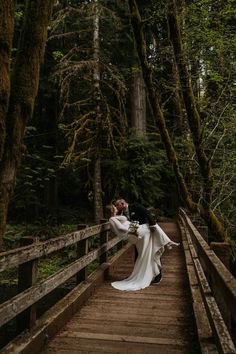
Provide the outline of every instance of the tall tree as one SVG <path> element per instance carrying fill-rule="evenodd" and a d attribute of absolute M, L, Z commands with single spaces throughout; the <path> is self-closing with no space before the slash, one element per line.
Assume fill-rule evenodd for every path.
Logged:
<path fill-rule="evenodd" d="M 93 49 L 94 67 L 93 72 L 94 90 L 95 112 L 95 118 L 97 121 L 97 126 L 101 125 L 102 114 L 100 105 L 101 103 L 101 93 L 100 82 L 101 78 L 100 69 L 100 14 L 98 0 L 94 0 L 94 13 L 93 26 L 94 24 L 93 33 Z M 101 157 L 102 159 L 101 150 L 102 149 L 101 142 L 101 138 L 98 129 L 97 142 L 97 148 L 95 152 L 94 161 L 94 174 L 93 178 L 94 188 L 93 186 L 94 194 L 94 206 L 95 222 L 98 223 L 104 217 L 103 213 L 102 190 L 102 181 L 101 174 L 102 176 L 101 167 Z"/>
<path fill-rule="evenodd" d="M 145 135 L 146 133 L 146 93 L 145 84 L 143 79 L 142 72 L 141 68 L 134 68 L 133 72 L 132 95 L 132 127 L 137 134 L 140 134 Z"/>
<path fill-rule="evenodd" d="M 67 18 L 61 17 L 61 24 L 65 21 L 68 27 L 66 33 L 61 33 L 59 28 L 57 37 L 68 36 L 67 47 L 63 47 L 64 51 L 56 72 L 60 80 L 61 98 L 61 115 L 68 138 L 69 143 L 64 162 L 68 164 L 75 164 L 80 170 L 86 168 L 88 178 L 87 185 L 93 196 L 95 221 L 98 222 L 103 216 L 102 161 L 107 154 L 116 151 L 118 145 L 116 137 L 121 135 L 127 125 L 124 107 L 124 94 L 126 90 L 123 77 L 114 63 L 116 59 L 112 50 L 117 40 L 117 34 L 107 29 L 119 24 L 120 20 L 114 11 L 103 1 L 92 0 L 91 2 L 67 7 L 68 14 L 76 14 L 77 20 L 73 23 Z M 83 20 L 78 21 L 78 12 Z"/>
<path fill-rule="evenodd" d="M 9 100 L 10 94 L 10 64 L 12 44 L 14 29 L 14 16 L 15 0 L 3 0 L 1 4 L 0 15 L 0 161 L 3 155 L 6 135 L 6 124 L 5 120 L 8 107 Z"/>
<path fill-rule="evenodd" d="M 7 103 L 8 99 L 5 99 L 5 107 L 1 119 L 1 127 L 5 125 L 6 137 L 2 154 L 2 159 L 0 165 L 0 235 L 3 236 L 5 229 L 9 202 L 15 186 L 16 176 L 17 170 L 21 162 L 21 157 L 24 150 L 23 139 L 26 127 L 32 116 L 36 96 L 38 88 L 40 66 L 43 59 L 49 21 L 54 1 L 50 0 L 41 1 L 39 0 L 28 0 L 26 4 L 23 26 L 18 47 L 11 80 L 11 86 L 5 84 L 5 97 L 9 97 L 9 103 Z M 13 1 L 4 1 L 4 11 L 0 13 L 0 23 L 4 24 L 6 14 L 10 15 L 9 23 L 5 28 L 5 35 L 7 39 L 7 45 L 4 46 L 5 54 L 5 67 L 8 67 L 11 59 L 9 53 L 12 41 L 12 33 Z M 5 80 L 9 82 L 9 73 L 6 69 L 5 76 Z"/>
<path fill-rule="evenodd" d="M 186 87 L 182 88 L 185 101 L 186 109 L 188 114 L 194 114 L 189 119 L 190 130 L 191 130 L 196 153 L 198 157 L 201 173 L 203 177 L 203 186 L 205 193 L 205 197 L 204 201 L 200 203 L 196 203 L 189 192 L 186 182 L 181 171 L 177 155 L 171 138 L 166 125 L 165 118 L 160 106 L 154 87 L 152 79 L 152 70 L 148 62 L 147 56 L 146 45 L 143 32 L 143 24 L 136 1 L 129 0 L 132 26 L 133 26 L 137 49 L 141 64 L 144 78 L 148 92 L 150 102 L 154 115 L 157 119 L 157 123 L 167 154 L 168 158 L 173 168 L 179 188 L 180 193 L 185 204 L 191 211 L 198 212 L 204 218 L 216 240 L 226 240 L 227 234 L 221 219 L 216 215 L 211 208 L 210 204 L 212 192 L 212 171 L 209 162 L 206 157 L 205 152 L 200 144 L 201 132 L 199 117 L 195 102 L 193 97 L 189 74 L 185 71 L 187 70 L 185 61 L 182 62 L 180 77 L 184 76 Z M 175 31 L 179 31 L 179 27 L 175 27 Z M 179 41 L 178 43 L 179 47 L 181 44 Z M 181 49 L 179 49 L 182 55 Z"/>

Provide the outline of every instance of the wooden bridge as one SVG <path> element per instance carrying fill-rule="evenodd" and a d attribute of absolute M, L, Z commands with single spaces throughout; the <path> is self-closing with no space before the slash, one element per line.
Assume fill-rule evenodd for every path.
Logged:
<path fill-rule="evenodd" d="M 18 266 L 18 281 L 19 293 L 0 305 L 0 325 L 4 326 L 15 319 L 19 335 L 1 349 L 0 353 L 63 354 L 88 353 L 127 353 L 132 354 L 151 353 L 159 354 L 184 353 L 188 354 L 209 353 L 236 353 L 235 345 L 236 303 L 236 280 L 211 249 L 185 212 L 180 210 L 178 221 L 159 223 L 165 232 L 175 241 L 181 243 L 181 247 L 165 252 L 162 258 L 163 270 L 163 281 L 159 284 L 153 284 L 143 290 L 132 292 L 123 292 L 112 288 L 110 284 L 112 280 L 122 279 L 131 273 L 134 261 L 133 246 L 110 234 L 108 223 L 81 229 L 71 234 L 25 246 L 18 249 L 0 254 L 0 271 Z M 76 247 L 77 259 L 55 274 L 42 281 L 37 281 L 37 263 L 40 258 L 48 256 L 67 247 Z M 74 276 L 75 287 L 40 317 L 36 316 L 37 303 Z M 97 268 L 88 275 L 88 266 L 97 259 Z"/>

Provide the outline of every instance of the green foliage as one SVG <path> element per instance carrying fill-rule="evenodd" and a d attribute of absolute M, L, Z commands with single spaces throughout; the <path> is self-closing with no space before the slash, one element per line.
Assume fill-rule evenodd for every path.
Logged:
<path fill-rule="evenodd" d="M 103 164 L 104 165 L 105 183 L 105 188 L 110 191 L 110 195 L 122 196 L 130 201 L 137 201 L 147 206 L 156 206 L 165 208 L 166 206 L 164 200 L 170 198 L 169 193 L 174 192 L 174 184 L 170 181 L 173 177 L 171 172 L 167 164 L 165 153 L 161 145 L 154 141 L 150 141 L 143 137 L 134 135 L 130 137 L 127 143 L 126 154 L 122 155 L 114 160 L 105 160 Z"/>
<path fill-rule="evenodd" d="M 12 246 L 16 247 L 17 244 L 19 247 L 19 241 L 25 234 L 25 226 L 23 225 L 9 225 L 9 223 L 6 227 L 6 231 L 3 239 L 4 243 L 4 247 L 7 249 L 14 247 Z"/>
<path fill-rule="evenodd" d="M 6 231 L 4 238 L 4 246 L 6 250 L 13 248 L 20 247 L 20 242 L 21 238 L 25 236 L 29 236 L 34 238 L 39 241 L 43 241 L 66 234 L 73 232 L 77 230 L 77 224 L 68 224 L 52 225 L 50 219 L 39 219 L 33 224 L 27 223 L 23 224 L 19 224 L 13 225 L 7 224 Z"/>
<path fill-rule="evenodd" d="M 5 285 L 9 286 L 16 285 L 17 287 L 18 279 L 18 269 L 17 268 L 13 268 L 0 272 L 0 286 Z"/>
<path fill-rule="evenodd" d="M 62 258 L 58 256 L 51 256 L 53 257 L 48 257 L 45 259 L 40 261 L 38 265 L 39 279 L 39 280 L 47 278 L 51 275 L 55 273 L 61 269 L 63 265 L 62 262 Z"/>
<path fill-rule="evenodd" d="M 53 51 L 52 54 L 53 58 L 57 61 L 58 61 L 65 55 L 60 51 Z"/>
<path fill-rule="evenodd" d="M 93 54 L 93 37 L 94 1 L 59 1 L 51 23 L 44 64 L 41 72 L 40 89 L 31 126 L 27 127 L 24 143 L 27 147 L 17 178 L 17 186 L 10 206 L 9 221 L 34 224 L 23 231 L 18 227 L 7 230 L 5 243 L 10 247 L 18 244 L 21 235 L 34 235 L 46 239 L 58 234 L 54 223 L 90 223 L 93 217 L 92 171 L 99 147 L 102 160 L 104 203 L 109 203 L 113 197 L 122 196 L 131 201 L 138 201 L 147 206 L 159 207 L 166 214 L 173 210 L 178 201 L 173 174 L 169 167 L 155 126 L 149 127 L 154 122 L 147 106 L 148 130 L 154 133 L 149 141 L 140 137 L 127 138 L 131 124 L 131 78 L 138 66 L 130 24 L 127 2 L 100 0 L 100 7 L 100 98 L 96 98 L 93 82 L 94 65 Z M 234 197 L 235 189 L 235 118 L 233 107 L 233 78 L 235 70 L 234 55 L 236 41 L 232 30 L 234 10 L 232 1 L 216 1 L 202 0 L 193 2 L 178 2 L 180 13 L 179 19 L 183 26 L 184 49 L 188 59 L 193 82 L 197 86 L 196 97 L 203 124 L 203 143 L 208 154 L 212 156 L 215 180 L 213 202 L 212 206 L 217 213 L 225 216 L 231 235 L 236 225 Z M 153 80 L 160 93 L 160 101 L 181 162 L 183 173 L 196 200 L 201 198 L 200 181 L 197 162 L 188 141 L 183 136 L 186 126 L 181 126 L 175 111 L 175 94 L 179 88 L 172 75 L 172 54 L 166 22 L 166 1 L 152 1 L 139 2 L 143 18 L 148 20 L 144 25 L 149 61 L 153 70 Z M 17 5 L 14 44 L 18 41 L 25 5 Z M 65 152 L 71 165 L 62 167 Z M 100 101 L 100 116 L 95 110 Z M 73 257 L 73 251 L 69 251 L 68 258 Z"/>

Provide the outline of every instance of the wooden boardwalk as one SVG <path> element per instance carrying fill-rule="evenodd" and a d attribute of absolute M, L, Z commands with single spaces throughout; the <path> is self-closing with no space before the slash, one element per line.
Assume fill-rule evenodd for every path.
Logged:
<path fill-rule="evenodd" d="M 65 326 L 47 345 L 41 353 L 45 354 L 114 353 L 145 354 L 165 354 L 180 353 L 184 354 L 199 353 L 194 324 L 194 320 L 183 249 L 181 246 L 172 250 L 165 252 L 162 258 L 163 270 L 163 279 L 160 284 L 152 285 L 143 290 L 132 292 L 122 292 L 111 287 L 110 281 L 126 278 L 131 272 L 133 267 L 133 256 L 131 252 L 108 281 L 102 284 L 88 300 L 79 312 L 75 314 Z M 159 224 L 175 242 L 181 242 L 179 232 L 174 222 Z"/>

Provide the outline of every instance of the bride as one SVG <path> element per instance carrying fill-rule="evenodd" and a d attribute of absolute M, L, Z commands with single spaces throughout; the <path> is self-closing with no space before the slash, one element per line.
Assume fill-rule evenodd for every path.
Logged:
<path fill-rule="evenodd" d="M 179 244 L 172 241 L 170 239 L 161 228 L 158 224 L 150 225 L 147 223 L 138 225 L 133 222 L 128 220 L 126 216 L 122 215 L 114 215 L 109 220 L 111 229 L 116 235 L 120 236 L 124 239 L 130 239 L 132 243 L 135 243 L 138 254 L 133 271 L 129 277 L 121 281 L 118 281 L 111 283 L 113 287 L 120 290 L 133 291 L 142 289 L 148 287 L 159 275 L 159 281 L 161 278 L 161 261 L 160 259 L 166 246 L 169 250 L 174 246 L 178 246 Z"/>

